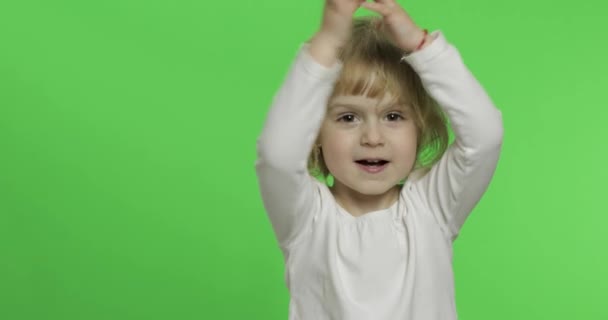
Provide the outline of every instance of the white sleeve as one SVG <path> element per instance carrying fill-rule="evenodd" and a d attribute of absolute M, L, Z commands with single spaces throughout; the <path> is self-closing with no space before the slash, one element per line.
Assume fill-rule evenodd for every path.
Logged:
<path fill-rule="evenodd" d="M 402 57 L 419 75 L 425 88 L 446 113 L 456 138 L 441 158 L 429 171 L 411 184 L 413 191 L 417 193 L 452 241 L 456 239 L 463 224 L 486 190 L 496 168 L 503 138 L 502 114 L 494 105 L 490 98 L 464 63 L 457 49 L 448 42 L 439 29 L 431 34 L 436 39 L 424 49 Z"/>
<path fill-rule="evenodd" d="M 257 156 L 255 167 L 262 199 L 279 244 L 283 248 L 287 248 L 307 230 L 312 223 L 314 214 L 319 211 L 320 193 L 313 177 L 308 173 L 307 166 L 308 157 L 325 116 L 327 102 L 343 64 L 339 60 L 331 67 L 326 67 L 315 60 L 309 53 L 309 42 L 301 45 L 282 85 L 274 97 L 264 125 L 256 144 Z"/>

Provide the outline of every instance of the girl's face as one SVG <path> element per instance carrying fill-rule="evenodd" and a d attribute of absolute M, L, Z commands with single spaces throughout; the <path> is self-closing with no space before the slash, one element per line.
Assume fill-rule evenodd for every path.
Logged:
<path fill-rule="evenodd" d="M 394 187 L 409 174 L 415 163 L 416 156 L 417 132 L 411 111 L 405 106 L 401 106 L 387 103 L 393 98 L 387 93 L 382 100 L 374 99 L 363 96 L 337 96 L 330 101 L 325 119 L 320 130 L 319 141 L 321 145 L 324 160 L 329 170 L 334 177 L 334 191 L 342 195 L 350 194 L 375 195 L 382 195 Z M 388 161 L 383 170 L 376 173 L 371 173 L 363 169 L 357 160 L 379 158 Z"/>

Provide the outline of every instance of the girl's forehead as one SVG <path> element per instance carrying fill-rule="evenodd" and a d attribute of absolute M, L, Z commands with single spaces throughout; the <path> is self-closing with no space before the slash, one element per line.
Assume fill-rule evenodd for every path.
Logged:
<path fill-rule="evenodd" d="M 364 108 L 362 109 L 377 108 L 383 109 L 396 105 L 396 97 L 389 92 L 387 92 L 381 99 L 377 98 L 371 98 L 364 95 L 338 95 L 331 99 L 331 100 L 328 104 L 328 108 L 329 110 L 340 107 L 353 108 Z"/>

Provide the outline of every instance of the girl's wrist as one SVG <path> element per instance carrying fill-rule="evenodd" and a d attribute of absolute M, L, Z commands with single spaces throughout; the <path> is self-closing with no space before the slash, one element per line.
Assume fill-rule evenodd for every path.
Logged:
<path fill-rule="evenodd" d="M 346 41 L 347 40 L 342 39 L 342 37 L 338 36 L 334 33 L 328 31 L 324 29 L 320 29 L 314 34 L 313 39 L 317 39 L 317 41 L 323 43 L 325 47 L 330 47 L 336 50 L 337 50 L 342 46 L 343 46 Z"/>
<path fill-rule="evenodd" d="M 424 33 L 425 31 L 424 38 L 419 46 L 416 50 L 417 51 L 421 50 L 426 47 L 431 43 L 433 39 L 431 35 L 428 32 L 425 28 Z"/>
<path fill-rule="evenodd" d="M 323 65 L 327 67 L 331 67 L 335 63 L 338 58 L 339 43 L 332 37 L 322 32 L 318 32 L 309 40 L 310 46 L 310 53 L 313 58 L 318 62 Z"/>
<path fill-rule="evenodd" d="M 415 46 L 413 47 L 404 48 L 404 51 L 408 54 L 421 50 L 428 46 L 432 41 L 432 36 L 429 34 L 427 29 L 420 29 L 421 36 L 418 38 L 420 39 L 415 42 Z"/>

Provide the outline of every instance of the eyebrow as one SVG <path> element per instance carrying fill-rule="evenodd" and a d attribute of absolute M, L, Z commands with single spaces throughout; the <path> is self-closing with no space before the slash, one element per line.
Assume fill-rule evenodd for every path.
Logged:
<path fill-rule="evenodd" d="M 330 105 L 329 104 L 328 110 L 331 111 L 340 107 L 350 109 L 364 110 L 368 108 L 359 105 L 344 103 L 334 103 Z M 399 110 L 406 111 L 410 109 L 410 105 L 396 104 L 388 104 L 380 108 L 381 111 L 388 109 L 394 108 Z"/>

